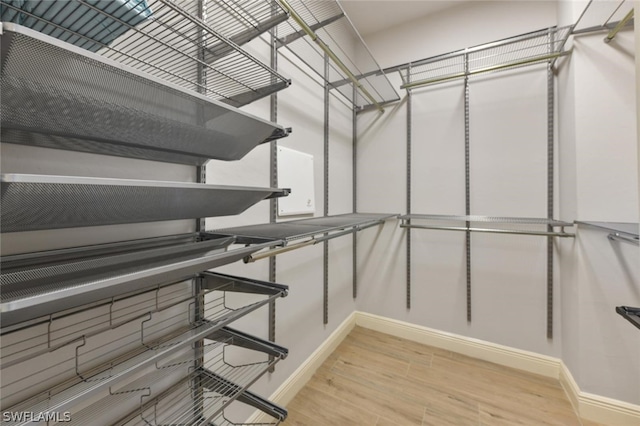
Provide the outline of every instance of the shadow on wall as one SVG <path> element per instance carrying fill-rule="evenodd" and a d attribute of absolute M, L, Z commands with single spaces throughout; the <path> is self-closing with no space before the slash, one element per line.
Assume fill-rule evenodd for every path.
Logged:
<path fill-rule="evenodd" d="M 366 139 L 369 141 L 373 141 L 375 139 L 368 136 L 378 128 L 385 125 L 385 124 L 394 120 L 399 111 L 403 110 L 407 100 L 406 94 L 400 101 L 392 105 L 387 106 L 384 113 L 380 113 L 376 111 L 371 113 L 376 114 L 374 119 L 366 124 L 363 129 L 359 129 L 359 141 Z"/>

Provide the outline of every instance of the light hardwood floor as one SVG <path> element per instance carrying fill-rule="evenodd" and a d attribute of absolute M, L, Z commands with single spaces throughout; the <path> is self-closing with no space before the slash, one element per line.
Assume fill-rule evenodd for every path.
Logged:
<path fill-rule="evenodd" d="M 569 425 L 596 426 L 596 423 L 578 419 L 558 381 L 508 368 L 362 328 L 356 327 L 324 363 L 308 383 L 288 405 L 289 415 L 284 425 L 435 425 L 439 426 L 492 425 Z"/>

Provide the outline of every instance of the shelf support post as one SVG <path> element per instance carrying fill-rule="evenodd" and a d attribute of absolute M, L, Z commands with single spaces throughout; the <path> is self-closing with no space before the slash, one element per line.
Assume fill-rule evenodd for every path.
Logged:
<path fill-rule="evenodd" d="M 464 59 L 464 67 L 465 71 L 464 86 L 464 117 L 465 151 L 465 213 L 468 217 L 471 213 L 470 196 L 470 109 L 469 96 L 470 92 L 469 83 L 469 54 L 465 52 Z M 466 252 L 466 295 L 467 321 L 471 322 L 472 315 L 471 300 L 471 232 L 467 229 L 465 242 Z M 465 222 L 466 228 L 469 229 L 471 224 L 468 220 Z"/>
<path fill-rule="evenodd" d="M 270 142 L 270 187 L 277 188 L 278 184 L 277 175 L 277 141 Z M 275 300 L 269 303 L 268 308 L 268 340 L 272 342 L 276 341 L 276 305 Z M 277 61 L 278 57 L 277 44 L 277 26 L 270 30 L 271 40 L 271 50 L 270 65 L 273 70 L 277 72 Z M 270 121 L 276 123 L 278 118 L 277 111 L 277 107 L 278 97 L 276 92 L 270 96 Z M 276 256 L 269 257 L 269 282 L 276 282 L 277 277 L 276 260 Z M 269 202 L 269 223 L 275 223 L 277 214 L 277 200 L 272 198 Z M 270 354 L 269 359 L 271 366 L 268 371 L 272 374 L 275 370 L 274 357 Z M 272 15 L 277 14 L 276 6 L 273 5 Z M 272 75 L 272 84 L 276 84 L 276 79 Z"/>
<path fill-rule="evenodd" d="M 553 219 L 554 213 L 554 82 L 553 65 L 551 59 L 547 63 L 547 215 L 548 219 Z M 553 258 L 554 254 L 553 245 L 553 237 L 548 235 L 547 240 L 547 339 L 553 339 L 553 279 L 554 269 Z M 553 50 L 553 30 L 549 29 L 548 51 L 550 55 Z M 553 232 L 553 228 L 550 224 L 546 226 L 548 232 Z"/>
<path fill-rule="evenodd" d="M 357 133 L 357 108 L 355 104 L 355 100 L 357 95 L 357 86 L 352 84 L 353 91 L 352 94 L 354 101 L 354 105 L 352 111 L 352 210 L 354 214 L 357 213 L 357 144 L 358 140 Z M 353 292 L 352 294 L 354 301 L 357 297 L 358 286 L 357 277 L 357 233 L 354 231 L 352 238 L 352 284 Z"/>
<path fill-rule="evenodd" d="M 324 87 L 324 172 L 324 217 L 328 216 L 329 212 L 329 123 L 329 102 L 330 98 L 329 71 L 329 54 L 324 54 L 324 77 L 325 82 Z M 328 325 L 328 320 L 329 266 L 329 245 L 328 241 L 323 241 L 323 306 L 323 323 Z"/>
<path fill-rule="evenodd" d="M 205 57 L 206 41 L 203 29 L 197 26 L 197 39 L 200 46 L 197 53 L 198 57 L 197 72 L 197 91 L 206 95 L 206 68 L 203 66 Z M 196 300 L 194 318 L 196 323 L 205 319 L 204 314 L 205 303 L 203 289 L 204 278 L 198 277 L 193 280 L 193 290 Z M 204 385 L 200 377 L 196 377 L 194 382 L 193 391 L 193 404 L 194 418 L 198 419 L 204 417 Z M 201 368 L 204 364 L 204 339 L 199 339 L 194 345 L 195 358 L 193 368 L 196 369 Z M 196 167 L 196 183 L 206 183 L 206 163 Z M 198 17 L 205 23 L 207 18 L 206 9 L 206 0 L 198 0 L 197 4 L 198 10 Z M 206 230 L 206 218 L 198 218 L 196 221 L 196 233 L 200 233 Z M 199 122 L 204 123 L 205 119 L 203 110 L 199 109 L 198 118 Z"/>
<path fill-rule="evenodd" d="M 406 153 L 407 157 L 406 162 L 406 214 L 411 215 L 411 181 L 412 141 L 412 90 L 407 90 L 407 121 L 406 125 L 407 129 L 406 138 Z M 411 229 L 410 227 L 406 229 L 406 309 L 411 310 Z M 411 82 L 411 66 L 410 64 L 406 71 L 406 81 Z M 407 225 L 411 225 L 411 220 L 407 219 Z"/>

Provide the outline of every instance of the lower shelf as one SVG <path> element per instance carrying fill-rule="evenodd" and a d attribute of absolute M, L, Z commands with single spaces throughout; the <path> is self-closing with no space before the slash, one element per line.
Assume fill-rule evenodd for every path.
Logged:
<path fill-rule="evenodd" d="M 231 237 L 169 246 L 60 262 L 43 266 L 32 265 L 11 269 L 0 276 L 1 323 L 3 328 L 16 324 L 86 304 L 118 296 L 126 292 L 139 291 L 151 288 L 155 286 L 190 278 L 203 271 L 237 261 L 261 249 L 269 246 L 269 244 L 256 245 L 227 251 L 227 247 L 235 241 Z M 3 259 L 3 269 L 12 265 L 11 259 Z M 55 258 L 55 252 L 50 255 Z"/>
<path fill-rule="evenodd" d="M 572 233 L 565 232 L 564 228 L 574 224 L 553 219 L 539 218 L 513 217 L 501 217 L 470 215 L 453 215 L 411 214 L 400 216 L 401 221 L 400 228 L 417 229 L 484 233 L 558 237 L 575 237 Z M 487 224 L 482 228 L 470 226 L 475 223 Z M 462 223 L 459 225 L 443 225 L 442 222 L 449 223 Z M 426 224 L 419 224 L 415 221 L 426 221 Z M 553 230 L 559 226 L 560 230 Z M 499 224 L 501 228 L 496 228 Z"/>
<path fill-rule="evenodd" d="M 159 314 L 150 313 L 113 328 L 116 332 L 130 331 L 115 344 L 104 347 L 100 334 L 93 337 L 82 336 L 70 340 L 68 344 L 51 350 L 60 355 L 69 354 L 63 364 L 45 365 L 60 357 L 50 356 L 44 351 L 37 354 L 43 365 L 37 365 L 36 370 L 24 375 L 25 366 L 34 365 L 31 358 L 12 363 L 11 368 L 3 368 L 3 374 L 17 378 L 2 385 L 3 396 L 18 402 L 3 406 L 4 412 L 70 412 L 77 414 L 73 420 L 82 423 L 82 419 L 96 419 L 95 411 L 112 406 L 101 403 L 91 409 L 82 405 L 94 400 L 129 394 L 141 403 L 149 398 L 153 383 L 159 382 L 163 387 L 168 379 L 173 383 L 187 375 L 188 381 L 208 381 L 212 390 L 224 391 L 225 397 L 236 388 L 202 374 L 206 369 L 215 368 L 217 374 L 225 374 L 225 380 L 232 380 L 242 390 L 255 381 L 275 362 L 287 356 L 287 350 L 225 327 L 231 322 L 287 294 L 287 287 L 274 284 L 270 286 L 260 281 L 256 282 L 253 295 L 245 296 L 230 306 L 228 292 L 237 292 L 252 285 L 252 280 L 223 275 L 215 290 L 205 290 L 200 294 Z M 264 359 L 267 353 L 272 360 L 247 363 L 230 363 L 227 356 L 232 345 L 234 349 L 259 351 Z M 54 386 L 40 386 L 45 391 L 37 392 L 35 386 L 29 387 L 28 383 L 43 382 L 45 377 L 58 383 Z M 195 314 L 200 309 L 206 319 L 194 322 Z M 21 425 L 29 423 L 19 420 L 6 425 Z"/>
<path fill-rule="evenodd" d="M 236 426 L 259 425 L 263 426 L 272 425 L 278 425 L 287 418 L 288 414 L 286 409 L 263 399 L 252 392 L 247 391 L 243 395 L 243 399 L 240 398 L 232 403 L 230 407 L 232 407 L 244 403 L 260 410 L 268 414 L 272 417 L 272 420 L 267 422 L 253 423 L 248 423 L 235 419 L 233 415 L 229 415 L 225 410 L 209 422 L 210 425 L 221 426 Z M 261 401 L 262 407 L 257 407 L 247 399 L 256 399 Z"/>
<path fill-rule="evenodd" d="M 263 375 L 272 366 L 287 356 L 287 350 L 274 344 L 225 327 L 218 332 L 205 339 L 200 347 L 156 364 L 153 371 L 134 381 L 111 392 L 109 396 L 73 414 L 71 425 L 82 425 L 95 423 L 97 418 L 104 424 L 112 406 L 122 410 L 133 405 L 138 405 L 129 414 L 115 421 L 109 420 L 110 424 L 123 426 L 148 425 L 200 425 L 219 424 L 224 417 L 225 409 L 236 400 L 262 410 L 280 420 L 286 418 L 286 410 L 248 391 L 247 388 Z M 167 386 L 167 378 L 175 380 Z M 266 360 L 265 353 L 273 357 Z"/>

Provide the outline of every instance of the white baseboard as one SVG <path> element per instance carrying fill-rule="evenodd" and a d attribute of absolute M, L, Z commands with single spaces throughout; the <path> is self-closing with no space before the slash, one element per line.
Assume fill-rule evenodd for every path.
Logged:
<path fill-rule="evenodd" d="M 509 367 L 559 380 L 575 410 L 581 418 L 612 426 L 640 426 L 640 406 L 588 393 L 581 391 L 567 367 L 560 359 L 432 329 L 409 323 L 362 312 L 354 312 L 327 339 L 271 396 L 270 400 L 281 405 L 285 405 L 292 400 L 327 358 L 356 325 L 384 333 Z M 258 411 L 247 422 L 267 422 L 269 417 Z"/>
<path fill-rule="evenodd" d="M 635 426 L 640 425 L 640 406 L 609 398 L 581 391 L 568 368 L 562 361 L 559 380 L 574 408 L 581 418 L 608 425 L 623 426 Z"/>
<path fill-rule="evenodd" d="M 427 345 L 436 347 L 505 366 L 553 378 L 558 378 L 560 369 L 559 360 L 555 358 L 512 348 L 480 340 L 444 332 L 405 322 L 391 319 L 367 313 L 356 312 L 356 325 L 399 337 Z"/>
<path fill-rule="evenodd" d="M 290 402 L 304 386 L 317 370 L 351 331 L 355 326 L 356 312 L 353 312 L 330 335 L 282 384 L 268 399 L 277 404 L 284 406 Z M 272 419 L 266 414 L 260 411 L 256 411 L 245 423 L 269 423 Z"/>

